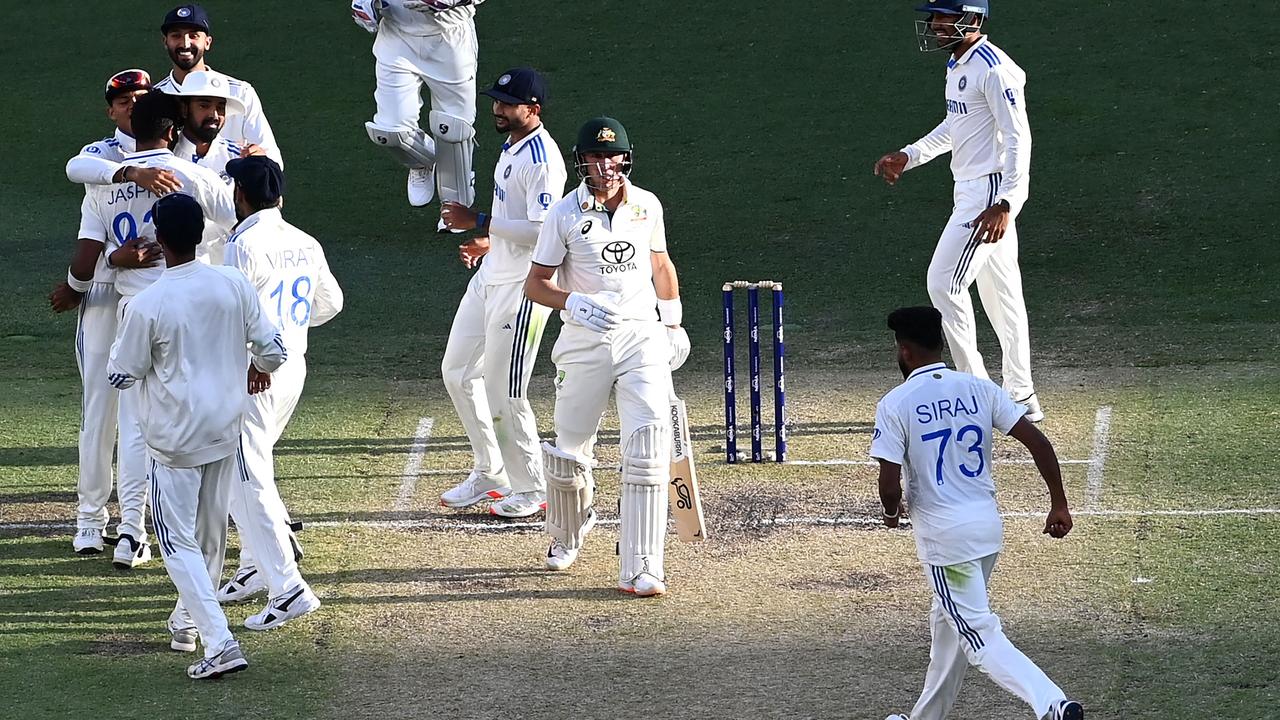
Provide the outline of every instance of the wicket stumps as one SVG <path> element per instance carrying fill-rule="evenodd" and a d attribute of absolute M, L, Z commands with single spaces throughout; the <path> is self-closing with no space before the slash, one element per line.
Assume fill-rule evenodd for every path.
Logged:
<path fill-rule="evenodd" d="M 783 287 L 779 281 L 764 280 L 755 282 L 745 281 L 726 282 L 721 289 L 723 297 L 724 343 L 726 462 L 738 463 L 736 394 L 734 290 L 746 288 L 749 331 L 749 350 L 751 442 L 750 462 L 764 462 L 761 398 L 761 369 L 759 331 L 759 289 L 764 288 L 772 290 L 775 449 L 770 459 L 780 463 L 786 461 L 785 369 L 785 349 L 782 312 L 784 303 Z"/>

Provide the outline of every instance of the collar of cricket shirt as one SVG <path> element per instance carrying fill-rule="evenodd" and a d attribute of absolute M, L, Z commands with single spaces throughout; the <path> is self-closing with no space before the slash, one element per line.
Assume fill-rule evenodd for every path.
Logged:
<path fill-rule="evenodd" d="M 132 153 L 136 151 L 136 142 L 134 138 L 118 128 L 117 128 L 114 134 L 114 138 L 119 145 L 122 151 L 126 153 Z"/>
<path fill-rule="evenodd" d="M 173 156 L 172 151 L 166 148 L 160 148 L 126 153 L 124 159 L 128 160 L 162 156 Z"/>
<path fill-rule="evenodd" d="M 945 362 L 939 362 L 918 368 L 909 375 L 905 380 L 910 380 L 921 374 L 934 370 L 947 369 L 947 366 Z"/>
<path fill-rule="evenodd" d="M 519 154 L 525 147 L 531 141 L 542 134 L 544 126 L 540 125 L 519 141 L 512 145 L 509 141 L 503 143 L 503 151 L 508 154 L 513 156 Z"/>
<path fill-rule="evenodd" d="M 585 178 L 577 188 L 577 206 L 580 211 L 585 212 L 593 211 L 604 213 L 608 213 L 607 208 L 601 203 L 596 198 L 587 185 Z M 624 179 L 623 188 L 623 196 L 619 208 L 627 204 L 630 184 L 629 180 Z"/>
<path fill-rule="evenodd" d="M 982 35 L 976 43 L 972 46 L 958 59 L 953 57 L 948 60 L 948 69 L 953 68 L 958 65 L 967 63 L 972 56 L 981 48 L 987 44 L 987 35 Z"/>

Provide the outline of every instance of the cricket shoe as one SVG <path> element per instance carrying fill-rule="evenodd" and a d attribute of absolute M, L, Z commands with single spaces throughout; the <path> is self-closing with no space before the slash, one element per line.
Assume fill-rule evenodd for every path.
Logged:
<path fill-rule="evenodd" d="M 581 550 L 581 546 L 577 548 L 570 548 L 558 539 L 553 538 L 548 549 L 545 560 L 545 567 L 550 570 L 557 571 L 567 570 L 576 560 Z M 585 537 L 598 521 L 594 509 L 591 509 L 581 531 L 581 536 L 585 543 Z"/>
<path fill-rule="evenodd" d="M 1062 700 L 1051 708 L 1050 716 L 1051 720 L 1084 720 L 1085 716 L 1083 706 L 1078 702 L 1070 700 Z"/>
<path fill-rule="evenodd" d="M 188 667 L 187 672 L 188 677 L 192 679 L 215 679 L 221 676 L 241 671 L 247 668 L 248 664 L 236 640 L 228 640 L 216 655 L 204 658 Z"/>
<path fill-rule="evenodd" d="M 514 493 L 503 499 L 492 504 L 489 509 L 491 514 L 509 518 L 523 518 L 531 516 L 546 509 L 546 498 L 544 493 L 540 491 L 531 491 L 529 492 Z"/>
<path fill-rule="evenodd" d="M 79 528 L 73 540 L 73 548 L 75 553 L 79 555 L 94 555 L 102 553 L 104 549 L 103 535 L 101 530 L 93 528 Z"/>
<path fill-rule="evenodd" d="M 293 619 L 306 615 L 320 608 L 321 602 L 308 586 L 304 584 L 268 601 L 267 606 L 260 612 L 245 619 L 245 627 L 251 630 L 262 631 L 274 629 Z"/>
<path fill-rule="evenodd" d="M 1037 395 L 1034 393 L 1021 400 L 1015 400 L 1016 403 L 1024 406 L 1028 409 L 1024 416 L 1030 423 L 1038 423 L 1044 421 L 1045 415 L 1041 408 Z"/>
<path fill-rule="evenodd" d="M 434 199 L 435 191 L 435 185 L 434 172 L 432 168 L 411 168 L 408 173 L 407 186 L 407 194 L 410 205 L 416 207 L 421 207 L 427 205 Z"/>
<path fill-rule="evenodd" d="M 198 636 L 198 630 L 194 627 L 176 627 L 171 620 L 167 624 L 167 628 L 170 634 L 170 648 L 175 651 L 182 652 L 195 652 Z"/>
<path fill-rule="evenodd" d="M 295 563 L 300 563 L 304 557 L 304 550 L 297 538 L 295 530 L 291 529 L 288 534 L 288 538 Z"/>
<path fill-rule="evenodd" d="M 902 714 L 892 714 L 894 715 L 887 716 L 884 720 L 910 720 L 909 716 Z"/>
<path fill-rule="evenodd" d="M 217 601 L 222 604 L 242 602 L 257 594 L 267 591 L 265 579 L 260 571 L 254 566 L 248 566 L 239 568 L 230 580 L 219 589 L 216 596 Z"/>
<path fill-rule="evenodd" d="M 128 570 L 152 560 L 152 555 L 149 542 L 138 543 L 130 534 L 120 534 L 117 540 L 113 557 L 113 564 L 117 569 Z"/>
<path fill-rule="evenodd" d="M 667 589 L 664 581 L 647 572 L 642 572 L 631 580 L 620 583 L 619 588 L 622 592 L 630 593 L 640 597 L 653 597 L 665 594 Z"/>
<path fill-rule="evenodd" d="M 463 482 L 447 491 L 441 495 L 441 505 L 456 509 L 467 508 L 480 502 L 486 498 L 500 500 L 508 496 L 511 492 L 511 488 L 500 479 L 487 476 L 473 470 Z"/>

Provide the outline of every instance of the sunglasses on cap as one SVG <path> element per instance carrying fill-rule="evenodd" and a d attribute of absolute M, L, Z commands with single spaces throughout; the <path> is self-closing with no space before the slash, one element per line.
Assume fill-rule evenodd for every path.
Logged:
<path fill-rule="evenodd" d="M 146 71 L 139 69 L 129 69 L 115 74 L 107 81 L 105 92 L 108 99 L 125 92 L 149 89 L 151 88 L 151 78 Z"/>

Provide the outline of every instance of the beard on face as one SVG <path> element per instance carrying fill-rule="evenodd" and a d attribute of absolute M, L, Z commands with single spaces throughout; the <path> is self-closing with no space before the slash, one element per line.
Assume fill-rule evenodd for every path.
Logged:
<path fill-rule="evenodd" d="M 512 125 L 510 120 L 504 116 L 495 114 L 493 117 L 495 130 L 499 133 L 506 133 L 510 132 Z"/>
<path fill-rule="evenodd" d="M 197 65 L 201 61 L 203 54 L 203 50 L 194 46 L 190 48 L 175 48 L 168 51 L 173 64 L 184 71 L 189 71 Z M 189 60 L 179 54 L 179 53 L 187 50 L 191 52 Z"/>
<path fill-rule="evenodd" d="M 910 371 L 906 363 L 900 354 L 897 359 L 898 366 L 903 377 L 905 379 L 910 375 Z"/>
<path fill-rule="evenodd" d="M 220 132 L 221 124 L 211 120 L 207 120 L 199 125 L 194 125 L 190 127 L 191 133 L 203 143 L 210 143 L 214 141 Z"/>

